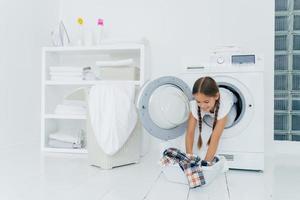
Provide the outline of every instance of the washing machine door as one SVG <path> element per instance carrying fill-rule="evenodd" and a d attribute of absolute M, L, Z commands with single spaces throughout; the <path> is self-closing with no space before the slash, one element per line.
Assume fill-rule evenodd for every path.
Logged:
<path fill-rule="evenodd" d="M 159 139 L 163 140 L 167 140 L 174 139 L 180 136 L 184 133 L 186 129 L 188 116 L 190 111 L 189 107 L 189 103 L 193 98 L 191 91 L 189 87 L 185 82 L 178 78 L 171 76 L 166 76 L 150 81 L 144 85 L 139 95 L 137 103 L 138 110 L 140 117 L 141 122 L 144 128 L 153 136 Z"/>

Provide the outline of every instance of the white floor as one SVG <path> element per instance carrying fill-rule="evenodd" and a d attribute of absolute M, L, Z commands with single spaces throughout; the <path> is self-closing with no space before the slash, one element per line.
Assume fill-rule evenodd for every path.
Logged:
<path fill-rule="evenodd" d="M 87 165 L 87 155 L 49 154 L 40 153 L 38 141 L 27 144 L 18 144 L 0 148 L 0 200 L 97 200 L 140 200 L 144 199 L 149 200 L 169 199 L 176 200 L 197 200 L 201 199 L 220 200 L 242 200 L 246 199 L 257 200 L 300 200 L 300 157 L 296 157 L 285 155 L 281 155 L 274 158 L 266 158 L 266 169 L 264 173 L 244 171 L 230 171 L 219 177 L 209 186 L 190 190 L 186 185 L 179 184 L 168 182 L 158 167 L 155 153 L 150 153 L 143 157 L 139 164 L 131 165 L 113 169 L 114 170 L 105 170 Z"/>

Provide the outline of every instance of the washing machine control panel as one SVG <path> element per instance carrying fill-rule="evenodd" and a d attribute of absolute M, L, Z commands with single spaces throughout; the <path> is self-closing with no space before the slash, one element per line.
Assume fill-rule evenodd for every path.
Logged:
<path fill-rule="evenodd" d="M 247 54 L 249 55 L 231 55 L 231 63 L 234 64 L 255 64 L 255 55 L 251 54 Z"/>
<path fill-rule="evenodd" d="M 205 59 L 196 57 L 187 56 L 182 58 L 183 73 L 207 72 L 218 71 L 226 71 L 230 72 L 235 71 L 264 71 L 264 61 L 262 56 L 258 54 L 251 51 L 244 51 L 239 48 L 235 48 L 230 46 L 230 47 L 215 50 L 210 54 L 209 59 Z"/>
<path fill-rule="evenodd" d="M 249 53 L 251 54 L 241 53 L 224 52 L 220 53 L 215 53 L 210 56 L 209 64 L 208 66 L 213 68 L 216 67 L 222 67 L 241 68 L 255 68 L 259 70 L 263 70 L 263 61 L 260 57 L 255 54 Z"/>
<path fill-rule="evenodd" d="M 254 65 L 256 64 L 256 60 L 257 58 L 255 54 L 229 54 L 223 53 L 221 54 L 213 54 L 210 58 L 210 63 L 212 66 L 219 65 L 227 65 L 225 66 L 232 65 Z"/>

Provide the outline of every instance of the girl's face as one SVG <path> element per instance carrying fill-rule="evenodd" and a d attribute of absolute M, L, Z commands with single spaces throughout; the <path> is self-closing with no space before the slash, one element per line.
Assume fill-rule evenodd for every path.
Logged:
<path fill-rule="evenodd" d="M 217 95 L 212 97 L 210 96 L 206 96 L 205 94 L 201 93 L 197 93 L 193 95 L 195 96 L 194 97 L 198 105 L 202 110 L 206 112 L 211 112 L 209 111 L 213 112 L 214 110 L 214 108 L 216 101 L 219 97 L 219 93 L 217 93 Z"/>

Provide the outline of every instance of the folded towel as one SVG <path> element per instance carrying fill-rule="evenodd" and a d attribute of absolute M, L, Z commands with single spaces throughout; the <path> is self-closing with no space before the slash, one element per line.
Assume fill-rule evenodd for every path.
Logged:
<path fill-rule="evenodd" d="M 63 105 L 67 105 L 78 106 L 86 109 L 87 107 L 87 105 L 85 101 L 81 100 L 77 100 L 63 99 Z"/>
<path fill-rule="evenodd" d="M 68 76 L 70 77 L 66 76 L 51 76 L 51 80 L 54 81 L 82 81 L 83 79 L 83 77 L 81 76 L 76 77 Z"/>
<path fill-rule="evenodd" d="M 124 59 L 124 60 L 108 61 L 96 61 L 96 66 L 101 67 L 106 67 L 121 66 L 127 66 L 127 67 L 132 65 L 134 63 L 133 60 L 134 59 Z"/>
<path fill-rule="evenodd" d="M 83 72 L 83 71 L 85 67 L 81 67 L 69 66 L 50 66 L 49 68 L 51 73 L 52 72 Z"/>
<path fill-rule="evenodd" d="M 66 105 L 61 104 L 57 105 L 54 111 L 54 113 L 59 114 L 69 114 L 80 115 L 84 115 L 88 112 L 86 112 L 86 108 L 80 107 L 79 106 L 67 105 Z"/>
<path fill-rule="evenodd" d="M 52 76 L 82 76 L 83 74 L 83 72 L 78 72 L 74 71 L 76 72 L 69 71 L 71 72 L 64 71 L 62 72 L 51 72 L 49 73 L 51 77 Z"/>
<path fill-rule="evenodd" d="M 67 130 L 60 130 L 56 132 L 49 134 L 49 139 L 53 139 L 62 142 L 77 144 L 78 145 L 82 143 L 84 139 L 84 132 L 83 130 L 79 130 L 69 129 Z"/>
<path fill-rule="evenodd" d="M 97 78 L 94 72 L 87 72 L 83 74 L 85 75 L 84 76 L 83 79 L 86 80 L 97 80 Z"/>
<path fill-rule="evenodd" d="M 48 143 L 49 147 L 58 148 L 67 148 L 74 149 L 81 148 L 84 147 L 80 144 L 76 144 L 67 142 L 64 142 L 52 139 L 49 139 Z"/>

